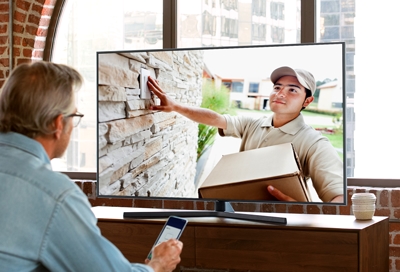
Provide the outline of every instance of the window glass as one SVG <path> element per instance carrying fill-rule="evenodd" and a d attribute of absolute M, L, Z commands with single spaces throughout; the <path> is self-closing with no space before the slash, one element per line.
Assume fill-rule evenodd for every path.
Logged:
<path fill-rule="evenodd" d="M 399 179 L 397 156 L 400 152 L 400 145 L 398 139 L 400 128 L 396 122 L 397 111 L 400 98 L 400 93 L 395 83 L 398 76 L 398 71 L 389 67 L 400 61 L 400 54 L 397 46 L 395 26 L 400 24 L 400 19 L 397 15 L 400 5 L 399 1 L 383 0 L 376 4 L 362 0 L 341 0 L 336 1 L 318 0 L 319 33 L 317 37 L 317 42 L 324 42 L 334 40 L 346 42 L 346 90 L 347 102 L 346 117 L 347 121 L 346 126 L 347 133 L 346 138 L 347 157 L 346 161 L 347 173 L 349 177 L 364 178 Z M 340 16 L 340 23 L 335 24 L 331 21 L 326 21 L 327 16 Z M 327 30 L 332 27 L 336 29 Z"/>
<path fill-rule="evenodd" d="M 283 43 L 300 43 L 300 0 L 283 1 L 269 0 L 201 0 L 178 0 L 178 47 L 198 47 L 231 46 L 260 44 Z"/>
<path fill-rule="evenodd" d="M 259 91 L 259 83 L 249 83 L 249 93 L 258 93 Z"/>
<path fill-rule="evenodd" d="M 85 77 L 85 86 L 77 93 L 77 106 L 80 112 L 85 114 L 78 128 L 74 129 L 69 147 L 63 158 L 52 160 L 53 169 L 60 171 L 73 171 L 96 172 L 97 156 L 96 132 L 97 128 L 96 118 L 97 114 L 96 85 L 96 51 L 149 48 L 162 48 L 162 21 L 163 0 L 148 0 L 144 1 L 138 0 L 66 0 L 60 18 L 53 46 L 51 61 L 70 65 L 78 70 Z"/>
<path fill-rule="evenodd" d="M 232 82 L 232 92 L 241 93 L 243 92 L 243 82 Z"/>

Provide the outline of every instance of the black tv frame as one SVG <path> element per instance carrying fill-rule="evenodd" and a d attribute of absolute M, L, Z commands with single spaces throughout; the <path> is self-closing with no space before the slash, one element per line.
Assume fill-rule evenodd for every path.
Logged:
<path fill-rule="evenodd" d="M 215 210 L 176 210 L 135 212 L 124 212 L 123 217 L 129 219 L 139 219 L 166 218 L 172 215 L 187 217 L 215 217 L 245 220 L 274 224 L 287 224 L 287 219 L 283 217 L 244 213 L 236 213 L 229 202 L 238 202 L 261 203 L 261 201 L 231 200 L 206 199 L 198 198 L 191 198 L 163 197 L 157 196 L 153 197 L 133 196 L 129 196 L 128 198 L 137 199 L 154 200 L 162 200 L 167 199 L 171 200 L 192 201 L 215 201 Z M 346 130 L 345 126 L 346 114 L 345 108 L 346 104 L 346 94 L 345 81 L 346 77 L 345 62 L 345 42 L 325 42 L 323 43 L 282 44 L 262 45 L 255 45 L 215 47 L 181 48 L 154 49 L 132 50 L 122 50 L 102 51 L 96 53 L 114 53 L 119 52 L 126 53 L 130 52 L 135 53 L 135 52 L 152 51 L 152 52 L 169 50 L 170 51 L 198 50 L 219 49 L 245 48 L 256 47 L 302 46 L 336 44 L 340 44 L 342 48 L 342 61 L 343 65 L 342 74 L 342 98 L 343 104 L 342 108 L 343 126 L 343 157 L 344 163 L 346 156 Z M 309 205 L 328 205 L 344 206 L 347 204 L 346 181 L 346 168 L 343 164 L 343 173 L 344 185 L 343 193 L 344 203 L 312 202 L 296 202 L 292 204 Z M 98 198 L 127 198 L 123 196 L 103 195 L 99 195 L 99 187 L 97 182 L 96 187 L 96 193 Z M 290 202 L 269 201 L 268 204 L 291 204 Z M 97 141 L 100 139 L 97 136 Z M 97 115 L 98 117 L 98 108 Z"/>

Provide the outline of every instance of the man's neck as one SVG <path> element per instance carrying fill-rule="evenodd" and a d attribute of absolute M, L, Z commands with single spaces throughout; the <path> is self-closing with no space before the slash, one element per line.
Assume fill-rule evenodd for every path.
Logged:
<path fill-rule="evenodd" d="M 286 124 L 295 119 L 301 114 L 299 112 L 297 115 L 293 114 L 290 115 L 286 114 L 274 114 L 273 118 L 272 123 L 275 128 L 278 128 L 285 125 Z"/>

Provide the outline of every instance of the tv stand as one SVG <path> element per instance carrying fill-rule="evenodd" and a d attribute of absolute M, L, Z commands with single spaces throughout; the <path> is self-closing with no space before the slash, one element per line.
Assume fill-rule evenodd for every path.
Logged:
<path fill-rule="evenodd" d="M 123 218 L 141 219 L 162 218 L 166 218 L 172 215 L 182 217 L 217 217 L 235 219 L 245 220 L 259 222 L 274 224 L 287 224 L 287 219 L 284 217 L 270 216 L 257 214 L 241 213 L 235 212 L 233 208 L 229 202 L 225 201 L 216 201 L 214 211 L 208 210 L 168 210 L 162 211 L 158 210 L 142 212 L 123 212 Z"/>
<path fill-rule="evenodd" d="M 389 217 L 374 216 L 372 220 L 357 220 L 351 215 L 298 214 L 284 213 L 278 213 L 273 215 L 287 218 L 287 225 L 261 223 L 242 220 L 224 220 L 214 217 L 204 217 L 188 218 L 188 223 L 180 239 L 184 244 L 180 263 L 174 271 L 249 271 L 253 272 L 292 271 L 300 272 L 323 271 L 389 272 Z M 130 262 L 143 262 L 165 222 L 165 219 L 129 219 L 123 218 L 123 212 L 141 211 L 143 213 L 155 209 L 99 206 L 91 208 L 97 219 L 101 234 L 117 246 Z"/>

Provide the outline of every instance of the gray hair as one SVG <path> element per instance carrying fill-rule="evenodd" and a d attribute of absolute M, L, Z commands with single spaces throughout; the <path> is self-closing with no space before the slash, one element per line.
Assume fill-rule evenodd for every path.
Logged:
<path fill-rule="evenodd" d="M 16 132 L 34 138 L 39 135 L 51 134 L 53 130 L 50 125 L 58 115 L 63 115 L 72 114 L 75 109 L 74 91 L 79 89 L 83 82 L 82 76 L 74 69 L 65 65 L 42 61 L 28 63 L 17 66 L 6 81 L 0 93 L 0 132 Z"/>

